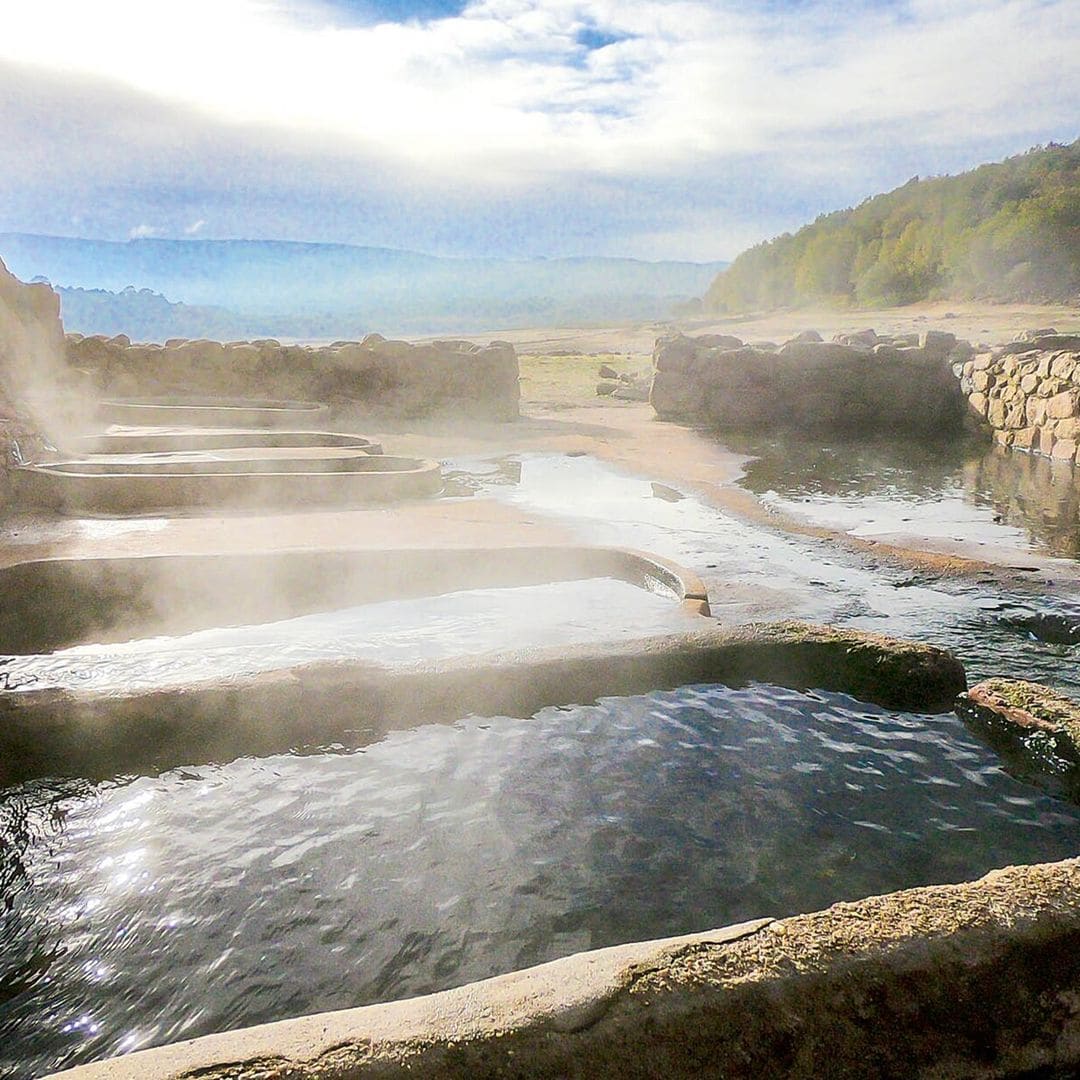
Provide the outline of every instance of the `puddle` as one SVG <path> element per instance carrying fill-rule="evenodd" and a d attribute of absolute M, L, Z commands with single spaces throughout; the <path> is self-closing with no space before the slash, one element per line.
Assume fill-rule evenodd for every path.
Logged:
<path fill-rule="evenodd" d="M 1037 456 L 964 443 L 930 444 L 900 441 L 821 444 L 794 439 L 742 445 L 738 449 L 756 457 L 746 468 L 742 483 L 767 504 L 795 517 L 862 537 L 904 534 L 957 541 L 975 545 L 996 545 L 1074 559 L 1080 557 L 1080 476 L 1069 467 Z"/>
<path fill-rule="evenodd" d="M 767 594 L 773 606 L 767 618 L 795 618 L 844 626 L 932 643 L 951 649 L 963 660 L 972 682 L 989 675 L 1007 674 L 1046 683 L 1065 692 L 1080 696 L 1080 646 L 1048 644 L 1008 624 L 1010 619 L 1036 609 L 1080 618 L 1080 585 L 1075 584 L 1044 598 L 1006 592 L 991 583 L 983 585 L 929 577 L 872 564 L 830 542 L 795 536 L 741 521 L 689 495 L 673 502 L 666 491 L 658 497 L 651 480 L 627 475 L 593 458 L 526 454 L 468 474 L 477 493 L 555 517 L 587 543 L 623 545 L 658 552 L 700 572 L 709 586 L 713 612 L 726 621 L 741 622 L 757 617 L 753 597 Z M 736 582 L 744 599 L 725 607 L 722 585 Z M 469 460 L 452 462 L 448 468 L 466 471 Z"/>

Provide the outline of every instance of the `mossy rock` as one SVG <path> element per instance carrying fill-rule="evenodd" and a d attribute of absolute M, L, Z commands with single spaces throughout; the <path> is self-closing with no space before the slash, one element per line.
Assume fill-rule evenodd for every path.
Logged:
<path fill-rule="evenodd" d="M 977 684 L 957 698 L 956 711 L 1003 754 L 1007 766 L 1031 779 L 1049 776 L 1061 783 L 1070 797 L 1080 799 L 1080 703 L 1041 684 L 1006 678 L 991 678 Z"/>
<path fill-rule="evenodd" d="M 854 630 L 789 621 L 766 624 L 751 624 L 733 633 L 732 662 L 733 673 L 749 679 L 789 686 L 811 687 L 846 693 L 861 700 L 905 711 L 947 712 L 967 684 L 964 667 L 953 654 L 935 646 Z"/>

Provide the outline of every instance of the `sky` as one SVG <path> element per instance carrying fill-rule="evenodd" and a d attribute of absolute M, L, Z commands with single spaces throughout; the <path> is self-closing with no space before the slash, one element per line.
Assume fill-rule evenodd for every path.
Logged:
<path fill-rule="evenodd" d="M 1080 135 L 1080 4 L 1075 0 L 418 0 L 48 0 L 3 0 L 0 40 L 0 229 L 119 240 L 138 237 L 257 238 L 368 244 L 450 255 L 547 256 L 600 255 L 707 260 L 731 258 L 745 247 L 919 176 L 955 172 L 1051 141 L 1070 142 Z"/>

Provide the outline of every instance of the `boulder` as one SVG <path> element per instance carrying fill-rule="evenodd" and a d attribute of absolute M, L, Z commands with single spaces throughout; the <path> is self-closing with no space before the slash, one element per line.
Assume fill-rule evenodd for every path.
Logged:
<path fill-rule="evenodd" d="M 714 334 L 704 334 L 692 339 L 695 345 L 705 348 L 736 349 L 743 347 L 745 343 L 740 339 L 732 335 Z"/>
<path fill-rule="evenodd" d="M 940 357 L 946 356 L 957 344 L 957 337 L 953 333 L 934 330 L 926 330 L 919 337 L 919 347 L 929 354 Z"/>
<path fill-rule="evenodd" d="M 860 345 L 870 347 L 877 345 L 880 339 L 875 331 L 871 328 L 867 328 L 856 332 L 834 335 L 833 341 L 837 343 L 848 345 Z"/>
<path fill-rule="evenodd" d="M 1042 684 L 1003 678 L 991 678 L 977 684 L 958 697 L 955 710 L 1023 769 L 1051 777 L 1056 781 L 1063 781 L 1068 792 L 1074 797 L 1080 792 L 1080 703 Z"/>
<path fill-rule="evenodd" d="M 659 368 L 654 374 L 649 396 L 649 401 L 661 419 L 699 418 L 703 403 L 701 393 L 693 380 L 681 372 Z"/>
<path fill-rule="evenodd" d="M 679 334 L 656 339 L 653 352 L 653 365 L 656 370 L 674 373 L 685 373 L 692 365 L 698 351 L 694 342 L 686 336 Z"/>
<path fill-rule="evenodd" d="M 1066 645 L 1080 644 L 1080 614 L 1070 615 L 1054 612 L 1034 612 L 1008 616 L 1001 619 L 1002 624 L 1030 635 L 1043 642 Z"/>

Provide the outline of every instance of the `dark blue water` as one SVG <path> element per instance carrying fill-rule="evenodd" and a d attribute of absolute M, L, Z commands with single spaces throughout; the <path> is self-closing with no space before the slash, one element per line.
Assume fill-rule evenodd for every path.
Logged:
<path fill-rule="evenodd" d="M 37 1076 L 59 1067 L 227 1028 L 433 991 L 593 947 L 709 928 L 761 915 L 781 915 L 920 883 L 964 880 L 1001 865 L 1068 857 L 1080 848 L 1080 811 L 1006 775 L 994 755 L 954 718 L 886 712 L 835 694 L 702 686 L 545 712 L 531 719 L 490 718 L 397 733 L 362 752 L 253 759 L 104 784 L 39 782 L 8 790 L 0 798 L 4 908 L 0 921 L 0 1065 L 10 1076 Z"/>

